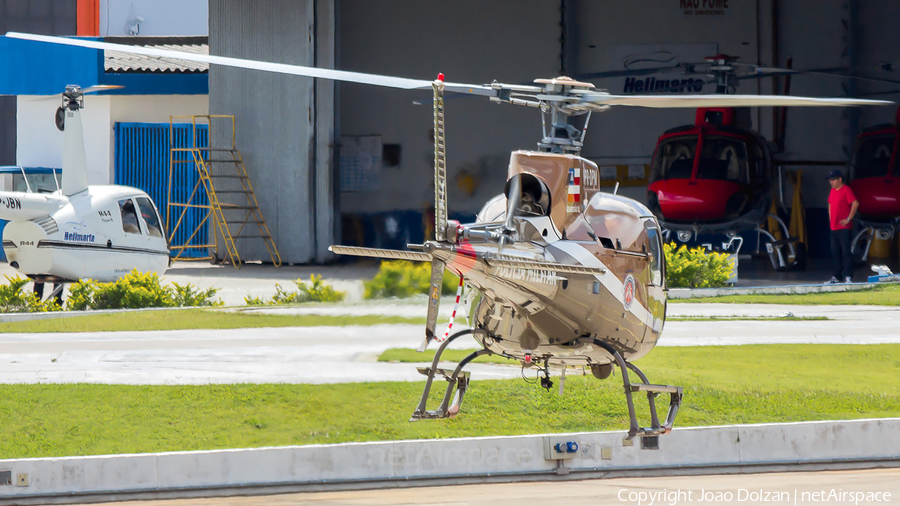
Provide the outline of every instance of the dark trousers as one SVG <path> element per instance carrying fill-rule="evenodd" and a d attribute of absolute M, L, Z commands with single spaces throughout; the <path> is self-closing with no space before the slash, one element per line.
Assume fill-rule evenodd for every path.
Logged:
<path fill-rule="evenodd" d="M 851 237 L 852 229 L 831 230 L 831 249 L 833 272 L 833 276 L 842 282 L 847 277 L 852 277 L 853 272 L 853 260 L 851 252 Z"/>

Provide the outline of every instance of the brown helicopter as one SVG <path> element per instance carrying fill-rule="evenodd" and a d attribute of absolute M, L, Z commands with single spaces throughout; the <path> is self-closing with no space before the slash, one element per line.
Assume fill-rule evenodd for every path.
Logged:
<path fill-rule="evenodd" d="M 597 165 L 579 155 L 592 112 L 602 112 L 615 105 L 660 108 L 783 106 L 840 106 L 889 103 L 869 100 L 740 95 L 673 96 L 619 96 L 593 90 L 593 85 L 565 77 L 535 80 L 536 85 L 445 83 L 441 74 L 435 82 L 106 43 L 102 42 L 25 34 L 7 33 L 11 37 L 320 78 L 415 90 L 432 89 L 434 94 L 435 239 L 405 251 L 339 246 L 330 249 L 337 254 L 431 262 L 432 272 L 423 350 L 435 337 L 441 282 L 445 268 L 459 274 L 476 294 L 472 307 L 472 327 L 448 336 L 438 350 L 430 367 L 419 369 L 427 378 L 422 398 L 411 419 L 447 418 L 458 414 L 470 377 L 461 369 L 480 355 L 497 354 L 516 359 L 543 374 L 542 386 L 550 389 L 550 365 L 584 365 L 599 379 L 608 379 L 616 365 L 620 369 L 630 418 L 627 440 L 640 436 L 642 448 L 658 448 L 658 436 L 671 431 L 682 397 L 682 388 L 652 384 L 632 362 L 646 355 L 660 339 L 666 315 L 665 261 L 659 224 L 649 209 L 633 199 L 599 191 Z M 515 151 L 511 155 L 505 192 L 490 200 L 479 213 L 475 223 L 463 224 L 447 219 L 444 92 L 482 95 L 495 102 L 539 108 L 544 117 L 543 137 L 535 151 Z M 464 335 L 472 335 L 484 347 L 464 358 L 452 372 L 438 368 L 439 359 L 449 343 Z M 645 392 L 649 401 L 651 422 L 649 428 L 638 425 L 632 398 L 634 392 Z M 442 403 L 437 410 L 425 410 L 434 377 L 443 376 L 449 383 Z M 662 393 L 670 394 L 669 409 L 663 422 L 656 413 L 655 398 Z M 570 120 L 584 115 L 580 129 Z M 629 370 L 640 379 L 632 383 Z"/>

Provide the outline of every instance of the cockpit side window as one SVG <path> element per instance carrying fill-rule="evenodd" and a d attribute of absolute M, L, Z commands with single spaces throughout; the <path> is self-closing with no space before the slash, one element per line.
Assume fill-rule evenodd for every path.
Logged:
<path fill-rule="evenodd" d="M 118 201 L 122 220 L 123 230 L 129 234 L 141 234 L 141 231 L 134 204 L 130 198 Z"/>
<path fill-rule="evenodd" d="M 651 167 L 650 183 L 658 180 L 677 179 L 691 179 L 698 138 L 698 135 L 688 135 L 666 139 L 661 142 L 654 157 Z"/>
<path fill-rule="evenodd" d="M 851 169 L 850 179 L 858 179 L 874 177 L 884 177 L 890 175 L 890 163 L 895 140 L 895 134 L 888 134 L 869 137 L 859 142 L 854 158 L 854 162 Z"/>
<path fill-rule="evenodd" d="M 155 208 L 149 199 L 145 198 L 136 198 L 138 205 L 142 217 L 148 229 L 149 235 L 152 237 L 162 238 L 163 236 L 159 218 Z"/>
<path fill-rule="evenodd" d="M 665 276 L 664 267 L 665 262 L 661 236 L 658 229 L 654 227 L 650 227 L 646 228 L 649 244 L 650 270 L 650 283 L 659 286 L 663 286 L 664 274 Z"/>

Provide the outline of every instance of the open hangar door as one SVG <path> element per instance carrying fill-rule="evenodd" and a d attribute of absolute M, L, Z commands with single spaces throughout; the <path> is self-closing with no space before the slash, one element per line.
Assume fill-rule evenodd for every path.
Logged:
<path fill-rule="evenodd" d="M 886 26 L 897 7 L 884 0 L 862 6 L 841 0 L 820 1 L 814 9 L 800 1 L 696 2 L 665 0 L 613 4 L 576 0 L 485 3 L 465 0 L 441 5 L 408 0 L 375 5 L 359 0 L 335 0 L 331 2 L 247 2 L 218 0 L 210 4 L 211 45 L 214 53 L 324 66 L 346 70 L 431 79 L 440 71 L 450 80 L 465 82 L 531 82 L 534 78 L 581 74 L 622 68 L 624 57 L 669 53 L 688 61 L 709 50 L 739 57 L 742 62 L 783 66 L 790 55 L 796 68 L 864 67 L 877 60 L 897 62 L 893 31 Z M 254 185 L 270 193 L 266 218 L 278 222 L 279 247 L 293 256 L 288 262 L 325 261 L 321 248 L 343 239 L 336 231 L 342 215 L 368 220 L 396 216 L 424 237 L 433 191 L 430 97 L 352 84 L 326 85 L 292 77 L 268 77 L 241 70 L 213 70 L 210 87 L 213 112 L 238 114 L 239 142 L 252 169 L 265 172 Z M 511 150 L 532 148 L 540 136 L 540 122 L 534 111 L 492 106 L 471 97 L 447 102 L 450 211 L 464 218 L 473 216 L 486 200 L 501 191 Z M 658 136 L 669 128 L 692 123 L 694 111 L 645 111 L 623 108 L 593 118 L 583 154 L 603 165 L 625 167 L 620 193 L 645 201 L 647 188 L 636 175 L 637 167 L 648 165 Z M 792 109 L 787 125 L 785 157 L 810 160 L 846 160 L 857 131 L 891 112 L 873 108 L 856 111 Z M 391 146 L 391 163 L 378 165 L 379 177 L 369 188 L 341 191 L 340 165 L 334 149 L 342 137 L 380 136 L 383 147 Z M 817 241 L 817 215 L 825 211 L 824 175 L 829 167 L 809 167 L 803 179 L 811 242 Z M 813 96 L 841 96 L 853 91 L 844 79 L 796 76 L 791 93 Z M 776 122 L 771 108 L 752 111 L 752 127 L 772 140 Z M 771 79 L 740 82 L 741 93 L 781 93 L 779 84 Z M 625 80 L 605 79 L 593 83 L 616 94 L 632 91 Z M 333 87 L 338 91 L 331 107 L 320 95 Z M 873 93 L 868 84 L 858 83 L 855 94 Z M 345 239 L 356 241 L 360 234 L 349 229 Z"/>

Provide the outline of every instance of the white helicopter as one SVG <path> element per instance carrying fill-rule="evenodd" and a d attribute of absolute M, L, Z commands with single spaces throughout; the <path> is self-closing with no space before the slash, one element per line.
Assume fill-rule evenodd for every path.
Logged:
<path fill-rule="evenodd" d="M 87 278 L 104 282 L 114 281 L 134 270 L 162 275 L 170 264 L 168 245 L 159 214 L 151 198 L 140 189 L 116 185 L 88 185 L 81 112 L 84 106 L 83 94 L 112 88 L 106 85 L 82 89 L 76 85 L 68 85 L 62 96 L 62 104 L 56 115 L 56 124 L 64 133 L 61 189 L 52 193 L 32 192 L 29 185 L 26 192 L 0 191 L 0 218 L 9 221 L 3 232 L 3 248 L 10 266 L 35 281 L 35 295 L 43 296 L 43 282 L 54 282 L 56 287 L 51 295 L 60 300 L 64 284 Z"/>

